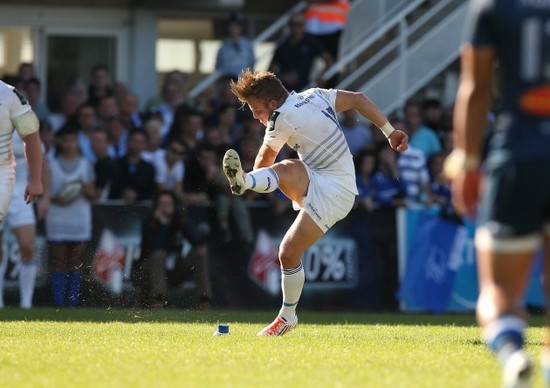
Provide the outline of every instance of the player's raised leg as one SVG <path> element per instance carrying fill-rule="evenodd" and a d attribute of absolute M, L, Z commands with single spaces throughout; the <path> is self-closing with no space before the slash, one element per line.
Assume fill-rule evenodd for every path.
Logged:
<path fill-rule="evenodd" d="M 279 184 L 279 177 L 272 167 L 262 168 L 246 173 L 242 169 L 241 161 L 237 152 L 230 148 L 225 154 L 223 160 L 223 170 L 229 181 L 232 193 L 236 195 L 241 195 L 248 189 L 262 193 L 268 193 L 277 189 Z"/>

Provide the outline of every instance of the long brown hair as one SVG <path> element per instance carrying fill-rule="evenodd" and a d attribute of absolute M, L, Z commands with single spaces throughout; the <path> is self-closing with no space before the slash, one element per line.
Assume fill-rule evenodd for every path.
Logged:
<path fill-rule="evenodd" d="M 281 82 L 274 73 L 267 71 L 253 71 L 249 69 L 245 69 L 240 74 L 237 81 L 230 81 L 230 86 L 232 91 L 241 102 L 245 103 L 252 99 L 256 99 L 262 101 L 279 100 L 282 96 L 288 92 Z"/>

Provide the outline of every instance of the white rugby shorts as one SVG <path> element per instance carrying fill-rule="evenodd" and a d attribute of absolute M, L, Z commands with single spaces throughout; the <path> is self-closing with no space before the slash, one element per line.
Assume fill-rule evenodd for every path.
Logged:
<path fill-rule="evenodd" d="M 332 177 L 323 176 L 316 172 L 311 170 L 308 166 L 304 164 L 309 178 L 309 183 L 307 195 L 302 198 L 302 207 L 321 229 L 325 233 L 337 222 L 346 217 L 354 206 L 355 199 L 355 195 L 340 184 L 337 180 Z M 293 200 L 293 208 L 300 211 L 300 206 Z"/>
<path fill-rule="evenodd" d="M 12 169 L 0 168 L 0 221 L 2 221 L 6 218 L 7 214 L 12 198 L 13 189 L 15 184 L 15 173 Z"/>

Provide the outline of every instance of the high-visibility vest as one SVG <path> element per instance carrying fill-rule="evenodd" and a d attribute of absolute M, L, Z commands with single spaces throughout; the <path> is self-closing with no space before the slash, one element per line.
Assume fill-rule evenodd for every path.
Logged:
<path fill-rule="evenodd" d="M 344 25 L 347 21 L 348 13 L 351 7 L 349 0 L 338 0 L 328 3 L 314 3 L 309 5 L 305 14 L 307 20 L 316 19 L 320 22 L 334 25 L 337 24 Z"/>

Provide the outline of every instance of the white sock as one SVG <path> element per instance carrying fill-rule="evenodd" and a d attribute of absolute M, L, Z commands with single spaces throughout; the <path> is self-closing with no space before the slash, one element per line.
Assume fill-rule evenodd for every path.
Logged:
<path fill-rule="evenodd" d="M 279 186 L 279 178 L 277 174 L 273 168 L 269 167 L 265 168 L 262 168 L 255 170 L 249 172 L 244 175 L 245 181 L 245 188 L 261 193 L 269 193 L 275 191 Z"/>
<path fill-rule="evenodd" d="M 20 299 L 20 308 L 32 308 L 32 301 L 33 297 L 38 266 L 36 260 L 29 261 L 31 262 L 23 261 L 21 263 L 19 277 Z"/>
<path fill-rule="evenodd" d="M 298 267 L 290 269 L 282 269 L 282 280 L 281 278 L 283 297 L 283 304 L 278 315 L 288 321 L 293 321 L 296 315 L 296 309 L 305 281 L 305 273 L 301 262 Z"/>
<path fill-rule="evenodd" d="M 5 274 L 7 267 L 7 260 L 8 259 L 4 258 L 0 261 L 0 308 L 4 308 L 4 292 Z M 0 240 L 0 249 L 2 249 L 1 246 L 1 241 L 3 240 Z"/>

